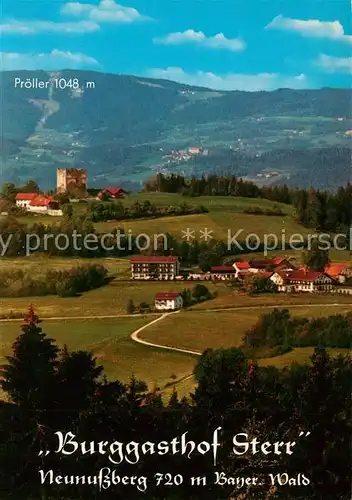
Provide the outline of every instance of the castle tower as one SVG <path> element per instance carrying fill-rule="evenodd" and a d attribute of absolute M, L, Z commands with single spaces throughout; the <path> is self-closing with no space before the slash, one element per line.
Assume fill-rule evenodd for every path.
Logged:
<path fill-rule="evenodd" d="M 87 194 L 87 174 L 86 169 L 81 169 L 72 168 L 68 169 L 57 169 L 57 192 L 58 194 L 66 192 L 73 195 L 78 196 L 85 197 Z"/>

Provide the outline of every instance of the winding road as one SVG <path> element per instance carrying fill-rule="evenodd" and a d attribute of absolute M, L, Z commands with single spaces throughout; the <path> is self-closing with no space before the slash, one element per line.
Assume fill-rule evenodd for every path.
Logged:
<path fill-rule="evenodd" d="M 145 345 L 156 348 L 170 350 L 178 352 L 200 356 L 202 352 L 188 350 L 172 347 L 156 344 L 140 339 L 138 336 L 139 333 L 152 325 L 162 320 L 171 315 L 180 313 L 180 311 L 173 312 L 165 313 L 156 319 L 134 331 L 131 335 L 131 339 L 136 342 Z"/>
<path fill-rule="evenodd" d="M 164 349 L 177 352 L 194 355 L 200 356 L 202 353 L 198 351 L 193 351 L 149 342 L 142 339 L 138 337 L 139 333 L 148 328 L 157 322 L 161 321 L 170 316 L 171 315 L 178 314 L 182 311 L 172 311 L 174 312 L 165 313 L 156 319 L 136 330 L 131 334 L 131 339 L 136 342 L 145 345 L 155 348 Z M 277 305 L 273 305 L 263 306 L 258 305 L 256 306 L 243 306 L 231 308 L 213 309 L 204 309 L 202 310 L 192 309 L 192 312 L 204 313 L 226 311 L 256 310 L 265 308 L 270 309 L 277 308 Z M 316 307 L 343 307 L 346 305 L 344 304 L 333 303 L 335 304 L 303 304 L 285 305 L 285 308 Z"/>
<path fill-rule="evenodd" d="M 201 356 L 202 352 L 183 349 L 149 342 L 140 338 L 139 334 L 156 323 L 162 321 L 172 315 L 181 314 L 180 310 L 169 312 L 163 314 L 131 333 L 130 337 L 133 341 L 146 346 L 197 356 Z M 43 318 L 43 320 L 50 321 L 85 320 L 114 319 L 132 317 L 151 316 L 155 316 L 155 313 L 151 313 L 147 314 L 135 314 L 90 316 L 58 317 L 51 317 Z M 243 306 L 227 308 L 213 309 L 191 309 L 192 312 L 196 312 L 200 314 L 204 314 L 212 312 L 249 310 L 270 309 L 281 307 L 277 305 L 257 305 L 255 306 Z M 296 304 L 290 305 L 288 304 L 282 307 L 292 308 L 309 307 L 343 307 L 349 304 L 332 303 L 334 304 Z M 175 387 L 180 383 L 193 378 L 193 374 L 190 374 L 175 382 Z M 23 318 L 19 319 L 0 319 L 0 322 L 16 322 L 23 321 Z"/>
<path fill-rule="evenodd" d="M 331 307 L 345 307 L 349 304 L 337 303 L 330 304 L 322 303 L 317 304 L 300 304 L 271 305 L 240 306 L 228 308 L 208 309 L 187 309 L 190 311 L 200 314 L 204 314 L 214 312 L 251 310 L 267 309 L 271 309 L 279 307 L 288 308 L 294 308 Z M 179 310 L 177 311 L 167 312 L 134 331 L 130 336 L 131 339 L 136 342 L 150 347 L 183 353 L 187 354 L 200 356 L 202 352 L 183 349 L 149 342 L 140 338 L 139 339 L 139 334 L 154 324 L 161 321 L 170 316 L 183 312 Z M 58 321 L 81 320 L 97 320 L 125 318 L 131 317 L 154 316 L 158 313 L 139 314 L 101 315 L 97 316 L 65 316 L 47 317 L 41 319 L 44 321 Z M 18 322 L 22 322 L 24 318 L 7 318 L 3 319 L 0 319 L 0 323 Z"/>

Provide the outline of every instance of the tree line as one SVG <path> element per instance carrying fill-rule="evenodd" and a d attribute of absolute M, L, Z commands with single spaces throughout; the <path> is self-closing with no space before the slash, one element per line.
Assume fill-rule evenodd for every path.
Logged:
<path fill-rule="evenodd" d="M 127 207 L 121 201 L 105 202 L 92 202 L 88 204 L 87 215 L 93 223 L 111 220 L 118 220 L 135 219 L 151 217 L 155 218 L 167 216 L 178 216 L 205 213 L 209 210 L 203 206 L 196 207 L 190 206 L 185 203 L 179 206 L 174 206 L 170 205 L 166 206 L 158 206 L 146 199 L 143 203 L 138 202 L 138 201 Z"/>
<path fill-rule="evenodd" d="M 323 346 L 315 348 L 310 364 L 289 366 L 281 370 L 275 367 L 261 367 L 247 359 L 243 351 L 237 348 L 206 350 L 197 360 L 193 374 L 198 385 L 190 397 L 180 399 L 175 390 L 168 400 L 163 400 L 159 390 L 148 390 L 147 385 L 133 377 L 126 383 L 104 377 L 104 371 L 92 354 L 84 351 L 70 351 L 65 345 L 62 349 L 42 330 L 39 319 L 31 308 L 2 370 L 1 385 L 9 400 L 0 404 L 0 485 L 3 500 L 37 500 L 119 498 L 158 500 L 205 499 L 282 500 L 350 500 L 350 468 L 351 460 L 349 442 L 352 426 L 349 416 L 351 407 L 350 396 L 351 364 L 347 356 L 330 357 Z M 212 454 L 196 451 L 189 459 L 185 454 L 143 455 L 133 466 L 123 461 L 117 466 L 108 461 L 107 455 L 97 453 L 45 454 L 39 450 L 57 450 L 58 442 L 55 432 L 72 433 L 77 441 L 95 442 L 146 443 L 169 442 L 187 432 L 187 441 L 212 442 L 214 430 L 220 427 L 220 446 L 215 467 Z M 148 478 L 148 489 L 142 493 L 135 486 L 119 483 L 102 492 L 93 484 L 41 483 L 38 470 L 53 471 L 55 475 L 79 477 L 98 474 L 102 467 L 114 468 L 119 476 L 144 476 Z M 241 454 L 233 454 L 233 436 L 244 432 L 249 440 L 256 438 L 260 442 L 295 442 L 292 454 L 266 455 L 241 449 Z M 214 484 L 214 472 L 230 477 L 258 477 L 259 482 L 240 489 L 227 483 L 222 486 Z M 174 476 L 181 473 L 184 479 L 178 486 L 167 486 L 164 479 L 158 487 L 154 478 L 156 473 Z M 269 475 L 287 475 L 296 483 L 270 484 Z M 205 477 L 206 485 L 191 484 L 191 477 Z M 309 484 L 303 484 L 297 479 L 299 472 L 309 479 Z M 62 328 L 67 331 L 70 326 L 62 324 Z"/>
<path fill-rule="evenodd" d="M 55 295 L 63 297 L 73 297 L 90 290 L 103 286 L 107 281 L 108 270 L 103 265 L 84 265 L 61 270 L 55 269 L 49 269 L 36 275 L 30 270 L 24 270 L 16 268 L 6 268 L 0 271 L 0 297 L 15 297 Z"/>
<path fill-rule="evenodd" d="M 310 319 L 292 317 L 288 309 L 275 309 L 274 311 L 261 315 L 257 322 L 247 331 L 243 339 L 243 343 L 245 347 L 251 350 L 252 354 L 261 349 L 266 349 L 271 350 L 271 355 L 276 355 L 280 353 L 291 351 L 294 347 L 303 347 L 319 345 L 323 345 L 330 348 L 350 348 L 352 344 L 352 313 L 342 314 L 338 314 L 327 317 Z"/>
<path fill-rule="evenodd" d="M 297 221 L 304 225 L 319 230 L 338 232 L 336 231 L 346 231 L 352 223 L 352 186 L 349 182 L 346 186 L 339 187 L 336 192 L 325 191 L 312 188 L 307 189 L 297 188 L 290 188 L 286 185 L 260 187 L 253 183 L 234 176 L 225 176 L 213 175 L 187 178 L 180 174 L 165 175 L 161 173 L 145 182 L 144 189 L 147 193 L 155 191 L 173 193 L 180 193 L 186 196 L 230 196 L 250 198 L 259 198 L 291 205 L 295 207 Z"/>

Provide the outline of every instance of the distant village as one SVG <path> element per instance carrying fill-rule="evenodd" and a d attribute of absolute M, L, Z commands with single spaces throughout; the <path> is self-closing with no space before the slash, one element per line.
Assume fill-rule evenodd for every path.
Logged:
<path fill-rule="evenodd" d="M 169 163 L 174 162 L 178 162 L 189 161 L 192 157 L 197 156 L 208 156 L 209 152 L 209 149 L 200 147 L 194 147 L 190 147 L 184 150 L 172 150 L 161 158 L 165 159 Z"/>
<path fill-rule="evenodd" d="M 312 271 L 304 267 L 298 267 L 289 260 L 284 258 L 276 258 L 264 260 L 236 261 L 231 266 L 213 266 L 208 273 L 191 274 L 182 274 L 179 258 L 175 256 L 136 256 L 131 259 L 131 279 L 136 280 L 158 280 L 195 281 L 225 281 L 235 283 L 246 290 L 246 284 L 254 278 L 261 278 L 269 281 L 276 286 L 278 292 L 291 293 L 327 293 L 352 294 L 352 287 L 344 286 L 352 280 L 352 269 L 346 264 L 337 264 L 333 263 L 326 266 L 323 272 Z M 159 310 L 175 310 L 183 307 L 181 294 L 174 292 L 157 293 L 155 300 L 155 308 Z"/>

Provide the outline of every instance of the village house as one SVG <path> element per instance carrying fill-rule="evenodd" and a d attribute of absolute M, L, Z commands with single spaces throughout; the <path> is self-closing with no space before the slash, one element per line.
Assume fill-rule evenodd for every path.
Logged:
<path fill-rule="evenodd" d="M 275 271 L 284 270 L 293 270 L 292 264 L 286 259 L 278 257 L 278 258 L 269 259 L 263 260 L 254 260 L 249 262 L 250 267 L 249 272 L 255 273 L 262 272 L 266 272 L 272 270 L 272 271 L 277 270 Z"/>
<path fill-rule="evenodd" d="M 237 261 L 233 263 L 233 267 L 235 271 L 235 278 L 237 279 L 239 276 L 239 274 L 244 274 L 248 272 L 251 266 L 250 266 L 249 262 L 245 261 L 246 262 L 239 261 Z"/>
<path fill-rule="evenodd" d="M 100 199 L 105 195 L 113 199 L 119 199 L 123 198 L 129 194 L 126 191 L 120 187 L 108 187 L 99 192 L 97 196 L 99 200 Z"/>
<path fill-rule="evenodd" d="M 278 271 L 273 273 L 269 278 L 278 288 L 278 292 L 306 292 L 310 293 L 323 292 L 330 292 L 334 289 L 335 281 L 330 276 L 323 272 L 310 271 L 305 269 L 301 269 L 296 271 Z"/>
<path fill-rule="evenodd" d="M 131 271 L 132 279 L 149 280 L 149 279 L 164 280 L 174 280 L 179 275 L 180 267 L 178 257 L 174 256 L 137 256 L 131 258 L 130 262 L 131 264 Z"/>
<path fill-rule="evenodd" d="M 155 310 L 177 310 L 183 308 L 183 300 L 182 295 L 178 292 L 158 292 L 155 296 Z"/>
<path fill-rule="evenodd" d="M 63 215 L 58 202 L 54 200 L 53 196 L 43 195 L 38 195 L 32 199 L 27 207 L 27 211 L 32 213 L 36 213 L 52 215 Z"/>
<path fill-rule="evenodd" d="M 259 260 L 254 260 L 242 262 L 234 262 L 233 266 L 235 270 L 235 277 L 238 279 L 243 279 L 243 275 L 246 273 L 252 273 L 252 274 L 272 272 L 282 270 L 288 270 L 293 271 L 294 269 L 293 265 L 285 258 L 276 257 L 278 258 Z"/>
<path fill-rule="evenodd" d="M 63 214 L 58 202 L 52 197 L 44 194 L 30 193 L 18 193 L 16 196 L 16 206 L 24 209 L 28 212 L 33 213 L 44 214 L 56 216 L 62 216 Z"/>
<path fill-rule="evenodd" d="M 15 198 L 16 206 L 22 208 L 26 209 L 29 205 L 32 200 L 38 196 L 38 193 L 17 193 Z"/>
<path fill-rule="evenodd" d="M 289 260 L 284 258 L 277 257 L 272 259 L 271 258 L 272 268 L 273 266 L 275 270 L 294 270 L 294 268 L 293 264 Z"/>
<path fill-rule="evenodd" d="M 235 277 L 236 272 L 233 266 L 213 266 L 215 267 L 211 267 L 210 271 L 211 275 L 211 278 L 215 280 L 223 280 L 234 279 Z"/>
<path fill-rule="evenodd" d="M 352 268 L 345 264 L 341 263 L 331 263 L 325 267 L 324 272 L 327 274 L 336 281 L 342 284 L 345 283 L 348 279 L 352 277 Z"/>

